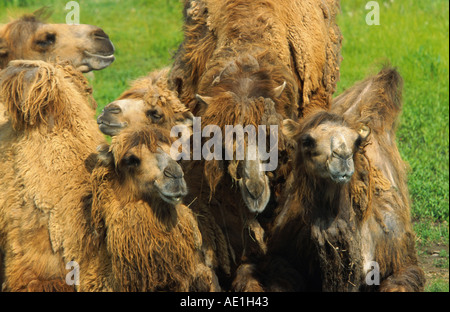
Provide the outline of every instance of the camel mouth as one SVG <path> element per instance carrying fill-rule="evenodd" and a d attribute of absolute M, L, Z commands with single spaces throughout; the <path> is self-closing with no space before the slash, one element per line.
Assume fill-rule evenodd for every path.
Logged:
<path fill-rule="evenodd" d="M 182 193 L 174 194 L 168 194 L 158 190 L 160 197 L 166 202 L 173 205 L 179 204 L 185 196 L 186 195 Z"/>
<path fill-rule="evenodd" d="M 327 160 L 326 166 L 326 170 L 327 174 L 332 181 L 337 184 L 344 184 L 348 183 L 351 179 L 353 175 L 353 171 L 351 171 L 343 173 L 340 171 L 336 170 L 332 170 L 330 163 Z"/>
<path fill-rule="evenodd" d="M 114 128 L 123 128 L 127 126 L 127 122 L 111 122 L 103 119 L 99 117 L 97 120 L 97 124 L 100 125 L 102 125 Z"/>
<path fill-rule="evenodd" d="M 115 59 L 114 53 L 112 54 L 100 54 L 92 53 L 88 51 L 84 51 L 84 54 L 90 57 L 101 59 L 107 61 L 113 62 Z"/>
<path fill-rule="evenodd" d="M 99 127 L 99 130 L 104 134 L 112 136 L 116 135 L 121 132 L 120 131 L 128 126 L 127 122 L 114 122 L 104 119 L 103 120 L 103 115 L 100 115 L 97 119 L 97 123 Z"/>
<path fill-rule="evenodd" d="M 334 175 L 330 174 L 331 180 L 336 183 L 339 184 L 345 184 L 349 182 L 351 178 L 351 175 Z"/>
<path fill-rule="evenodd" d="M 115 60 L 115 58 L 114 54 L 103 55 L 101 54 L 92 53 L 88 51 L 84 51 L 85 58 L 84 59 L 82 65 L 80 65 L 77 69 L 81 71 L 82 72 L 88 72 L 92 70 L 101 70 L 107 67 L 112 64 Z"/>
<path fill-rule="evenodd" d="M 255 193 L 254 191 L 250 191 L 245 182 L 244 179 L 239 180 L 239 184 L 241 191 L 242 197 L 246 205 L 251 212 L 256 213 L 260 213 L 264 211 L 270 199 L 270 189 L 268 183 L 268 179 L 266 175 L 265 177 L 264 186 L 261 192 Z"/>

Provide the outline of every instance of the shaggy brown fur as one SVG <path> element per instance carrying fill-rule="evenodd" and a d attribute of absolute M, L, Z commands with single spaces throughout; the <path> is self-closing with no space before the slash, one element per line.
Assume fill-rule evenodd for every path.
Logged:
<path fill-rule="evenodd" d="M 349 183 L 339 184 L 318 175 L 319 171 L 309 165 L 321 156 L 316 152 L 324 143 L 319 140 L 311 140 L 308 135 L 320 126 L 350 128 L 342 117 L 326 112 L 318 112 L 303 121 L 292 133 L 298 145 L 294 171 L 288 182 L 290 186 L 284 194 L 284 202 L 280 207 L 268 244 L 269 263 L 263 272 L 270 272 L 268 276 L 259 276 L 268 289 L 343 291 L 373 290 L 386 291 L 422 291 L 425 283 L 423 271 L 417 266 L 417 258 L 414 235 L 411 224 L 409 206 L 402 201 L 403 194 L 386 179 L 381 171 L 373 165 L 365 150 L 372 140 L 356 139 L 353 153 L 354 173 Z M 369 265 L 372 260 L 379 264 L 381 284 L 371 286 L 366 283 L 368 273 L 374 269 Z M 275 273 L 276 278 L 270 282 L 267 278 Z M 296 281 L 291 279 L 295 271 L 298 277 Z M 276 266 L 280 262 L 284 265 Z"/>
<path fill-rule="evenodd" d="M 48 24 L 44 22 L 49 15 L 46 9 L 44 8 L 31 14 L 27 14 L 20 18 L 0 27 L 0 70 L 6 67 L 9 61 L 23 59 L 65 62 L 69 62 L 79 71 L 86 72 L 94 69 L 98 70 L 107 67 L 114 59 L 114 47 L 106 34 L 99 28 L 88 25 L 82 25 Z M 1 135 L 8 136 L 8 117 L 4 105 L 0 101 L 0 119 Z"/>
<path fill-rule="evenodd" d="M 272 53 L 273 65 L 278 66 L 282 64 L 287 67 L 286 75 L 290 75 L 289 79 L 272 77 L 279 85 L 285 80 L 295 80 L 296 93 L 300 93 L 300 100 L 296 97 L 290 99 L 290 105 L 293 109 L 298 108 L 301 115 L 309 110 L 308 106 L 315 107 L 327 107 L 339 79 L 340 53 L 342 36 L 336 22 L 336 16 L 339 10 L 339 2 L 334 0 L 324 1 L 313 0 L 300 2 L 289 0 L 275 1 L 267 0 L 251 1 L 230 0 L 226 1 L 210 0 L 185 0 L 185 12 L 184 39 L 176 56 L 170 79 L 174 87 L 179 93 L 181 100 L 196 114 L 196 103 L 195 94 L 206 90 L 199 87 L 202 82 L 207 88 L 223 68 L 213 68 L 212 64 L 219 60 L 227 62 L 221 54 L 227 49 L 234 52 L 234 58 L 244 50 L 255 56 L 263 51 Z"/>
<path fill-rule="evenodd" d="M 219 260 L 215 259 L 226 273 L 230 262 L 231 266 L 231 278 L 241 262 L 246 261 L 253 256 L 262 254 L 264 249 L 262 240 L 258 241 L 253 232 L 262 230 L 258 223 L 254 228 L 249 228 L 249 222 L 253 220 L 257 223 L 255 213 L 250 212 L 243 200 L 241 193 L 237 184 L 240 178 L 240 172 L 243 161 L 227 161 L 211 160 L 209 161 L 193 161 L 186 170 L 186 177 L 192 191 L 187 198 L 187 203 L 193 201 L 192 209 L 201 215 L 212 214 L 217 225 L 221 228 L 222 235 L 218 236 L 220 243 L 215 241 L 214 246 L 222 246 L 222 236 L 226 238 L 226 249 L 229 256 L 225 259 L 226 254 L 219 252 L 215 253 Z M 274 70 L 260 69 L 255 58 L 245 55 L 228 65 L 220 75 L 220 81 L 212 87 L 207 95 L 215 94 L 213 102 L 205 107 L 202 116 L 202 125 L 214 124 L 219 126 L 224 134 L 226 125 L 254 126 L 257 130 L 259 125 L 271 126 L 276 125 L 281 129 L 282 116 L 276 112 L 279 110 L 284 111 L 283 102 L 274 102 L 271 98 L 276 98 L 275 91 L 278 86 L 270 77 L 272 73 L 279 76 L 283 74 Z M 281 152 L 284 147 L 283 137 L 279 136 L 278 148 Z M 227 278 L 223 277 L 221 282 L 228 284 Z"/>
<path fill-rule="evenodd" d="M 12 61 L 0 76 L 0 96 L 8 111 L 10 118 L 7 135 L 9 148 L 0 150 L 2 159 L 8 158 L 8 174 L 1 176 L 1 183 L 3 191 L 0 200 L 0 225 L 5 235 L 0 241 L 5 254 L 5 278 L 4 289 L 11 291 L 27 291 L 74 290 L 65 283 L 65 264 L 74 259 L 82 268 L 95 256 L 96 236 L 90 226 L 90 172 L 94 165 L 92 154 L 97 146 L 105 141 L 93 118 L 94 111 L 85 87 L 87 83 L 84 77 L 69 66 L 53 65 L 40 61 Z"/>
<path fill-rule="evenodd" d="M 134 152 L 142 164 L 149 161 L 157 152 L 158 148 L 168 150 L 171 142 L 168 132 L 154 127 L 139 127 L 138 132 L 132 127 L 115 136 L 111 146 L 104 146 L 100 156 L 100 160 L 92 174 L 93 186 L 93 214 L 99 231 L 104 232 L 106 246 L 100 252 L 108 254 L 104 258 L 110 259 L 110 272 L 106 272 L 114 291 L 202 291 L 219 290 L 215 275 L 204 263 L 200 250 L 202 242 L 196 219 L 191 210 L 182 204 L 170 204 L 162 200 L 159 195 L 152 195 L 152 187 L 144 189 L 135 183 L 148 184 L 155 179 L 158 180 L 159 169 L 153 168 L 142 178 L 136 176 L 142 175 L 139 164 L 131 168 L 124 164 L 125 157 Z M 147 149 L 150 153 L 144 154 Z"/>
<path fill-rule="evenodd" d="M 182 102 L 189 106 L 194 115 L 201 116 L 203 125 L 238 125 L 280 125 L 280 117 L 296 119 L 308 113 L 310 107 L 327 107 L 339 76 L 340 51 L 341 37 L 334 18 L 340 6 L 334 1 L 326 2 L 311 1 L 298 3 L 294 1 L 272 1 L 268 0 L 250 1 L 235 0 L 221 1 L 214 0 L 194 1 L 185 1 L 185 39 L 178 51 L 170 76 L 171 87 L 178 92 Z M 222 198 L 231 197 L 241 197 L 235 184 L 239 179 L 239 162 L 224 163 L 219 161 L 210 161 L 196 164 L 204 169 L 194 169 L 186 175 L 195 186 L 190 199 L 195 200 L 192 205 L 193 211 L 208 210 L 213 211 L 215 222 L 221 227 L 227 242 L 232 275 L 239 264 L 250 256 L 253 250 L 257 255 L 263 253 L 263 244 L 251 237 L 247 222 L 257 217 L 247 211 L 242 201 L 232 201 L 226 206 Z M 272 188 L 275 194 L 286 177 L 283 163 L 272 178 Z M 279 146 L 281 158 L 285 162 L 283 138 L 280 138 Z M 280 96 L 273 91 L 284 83 L 286 84 Z M 200 94 L 205 101 L 199 101 L 195 94 Z M 262 230 L 259 224 L 257 232 Z M 222 266 L 229 266 L 226 261 Z"/>

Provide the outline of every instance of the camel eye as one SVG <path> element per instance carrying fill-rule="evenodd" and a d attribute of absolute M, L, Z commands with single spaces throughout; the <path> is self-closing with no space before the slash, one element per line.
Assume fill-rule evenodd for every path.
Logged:
<path fill-rule="evenodd" d="M 310 149 L 314 148 L 316 144 L 316 142 L 314 138 L 310 135 L 308 134 L 304 136 L 303 136 L 301 140 L 303 147 Z"/>
<path fill-rule="evenodd" d="M 140 164 L 140 159 L 134 155 L 132 155 L 125 158 L 124 159 L 124 164 L 129 167 L 138 167 Z"/>
<path fill-rule="evenodd" d="M 47 33 L 43 39 L 40 39 L 36 41 L 36 44 L 42 48 L 46 48 L 54 44 L 56 40 L 56 35 L 52 33 Z"/>
<path fill-rule="evenodd" d="M 155 109 L 152 109 L 147 111 L 146 115 L 152 119 L 152 121 L 157 122 L 161 120 L 163 116 L 163 114 L 159 112 L 159 111 Z"/>

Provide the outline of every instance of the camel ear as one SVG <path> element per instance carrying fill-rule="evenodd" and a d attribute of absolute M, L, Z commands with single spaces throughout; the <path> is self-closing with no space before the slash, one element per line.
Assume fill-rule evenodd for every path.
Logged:
<path fill-rule="evenodd" d="M 183 125 L 185 125 L 189 127 L 193 126 L 193 120 L 194 116 L 190 111 L 186 111 L 184 112 L 176 113 L 175 116 L 175 120 L 176 124 Z"/>
<path fill-rule="evenodd" d="M 279 98 L 282 94 L 287 84 L 285 80 L 283 83 L 283 84 L 277 87 L 273 90 L 274 92 L 274 96 L 275 98 Z"/>
<path fill-rule="evenodd" d="M 366 140 L 370 134 L 371 133 L 371 129 L 366 125 L 365 124 L 361 124 L 359 128 L 358 132 L 362 140 Z"/>
<path fill-rule="evenodd" d="M 202 106 L 206 109 L 211 103 L 212 101 L 212 97 L 205 96 L 201 96 L 198 94 L 196 94 L 196 98 L 201 106 Z"/>
<path fill-rule="evenodd" d="M 107 144 L 102 144 L 97 147 L 98 156 L 97 156 L 99 161 L 105 166 L 108 166 L 113 163 L 114 159 L 114 158 L 111 152 L 110 151 L 110 146 Z"/>
<path fill-rule="evenodd" d="M 283 135 L 287 137 L 289 139 L 294 139 L 292 138 L 296 135 L 300 125 L 295 121 L 291 119 L 284 119 L 282 125 L 282 131 Z"/>

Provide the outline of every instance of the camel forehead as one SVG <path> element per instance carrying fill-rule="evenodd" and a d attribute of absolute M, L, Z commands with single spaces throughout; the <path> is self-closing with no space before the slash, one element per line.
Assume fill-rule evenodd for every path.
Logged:
<path fill-rule="evenodd" d="M 344 147 L 351 147 L 356 140 L 358 136 L 357 132 L 350 128 L 341 125 L 337 125 L 332 123 L 325 123 L 320 125 L 311 131 L 312 136 L 320 145 L 321 143 L 327 146 L 338 148 L 339 146 Z"/>
<path fill-rule="evenodd" d="M 64 33 L 66 32 L 71 34 L 72 36 L 85 37 L 87 32 L 88 32 L 94 29 L 95 27 L 91 25 L 82 24 L 78 25 L 64 24 L 40 24 L 37 30 L 39 32 L 47 32 Z"/>
<path fill-rule="evenodd" d="M 113 103 L 117 105 L 122 109 L 122 113 L 126 114 L 130 112 L 141 111 L 143 111 L 145 107 L 145 104 L 143 100 L 133 99 L 126 99 L 122 100 L 118 100 Z"/>

